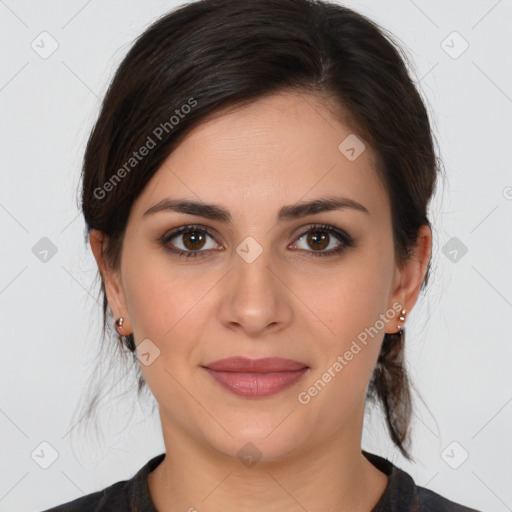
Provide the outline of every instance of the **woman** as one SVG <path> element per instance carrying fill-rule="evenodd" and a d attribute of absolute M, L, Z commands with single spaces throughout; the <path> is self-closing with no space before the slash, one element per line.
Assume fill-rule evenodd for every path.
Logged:
<path fill-rule="evenodd" d="M 147 511 L 290 510 L 383 511 L 474 511 L 416 484 L 410 476 L 384 458 L 360 449 L 366 400 L 379 400 L 384 409 L 391 440 L 409 460 L 410 390 L 403 360 L 406 320 L 428 278 L 432 241 L 427 211 L 439 170 L 427 113 L 396 45 L 371 21 L 341 5 L 304 0 L 204 1 L 187 4 L 155 22 L 137 40 L 116 73 L 87 146 L 83 170 L 82 206 L 92 250 L 101 276 L 105 322 L 115 322 L 121 348 L 133 352 L 134 365 L 140 366 L 139 388 L 147 385 L 158 402 L 166 453 L 151 459 L 134 477 L 50 510 Z"/>

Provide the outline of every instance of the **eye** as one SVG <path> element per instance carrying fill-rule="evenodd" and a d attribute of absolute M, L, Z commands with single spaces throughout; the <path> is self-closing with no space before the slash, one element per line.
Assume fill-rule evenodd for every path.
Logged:
<path fill-rule="evenodd" d="M 211 250 L 224 250 L 215 240 L 214 235 L 207 228 L 199 226 L 190 225 L 178 228 L 163 236 L 159 241 L 166 249 L 180 257 L 193 258 L 207 255 L 201 255 L 201 253 L 206 253 Z M 296 240 L 306 244 L 306 248 L 301 247 L 297 247 L 298 243 L 296 241 L 292 246 L 293 250 L 299 249 L 305 251 L 311 256 L 328 256 L 336 254 L 353 245 L 354 241 L 352 237 L 345 232 L 332 226 L 324 225 L 315 225 L 310 227 L 300 235 Z M 313 249 L 309 251 L 308 247 Z"/>
<path fill-rule="evenodd" d="M 347 248 L 352 246 L 354 241 L 352 237 L 345 232 L 332 226 L 324 225 L 316 225 L 311 227 L 300 235 L 298 239 L 299 243 L 302 239 L 306 246 L 305 250 L 312 256 L 328 256 L 337 254 Z M 307 247 L 314 249 L 311 251 Z M 298 247 L 302 250 L 303 248 Z"/>
<path fill-rule="evenodd" d="M 161 242 L 168 250 L 179 255 L 187 258 L 192 257 L 198 257 L 201 252 L 217 248 L 217 244 L 213 238 L 214 235 L 206 228 L 197 226 L 183 226 L 162 237 Z M 213 240 L 208 244 L 208 238 Z M 174 239 L 175 241 L 171 243 Z"/>

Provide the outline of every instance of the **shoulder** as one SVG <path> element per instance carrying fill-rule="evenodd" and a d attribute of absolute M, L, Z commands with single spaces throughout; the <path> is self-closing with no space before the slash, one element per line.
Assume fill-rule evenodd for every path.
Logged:
<path fill-rule="evenodd" d="M 439 494 L 424 487 L 417 486 L 410 474 L 400 468 L 384 457 L 362 450 L 363 453 L 371 463 L 388 476 L 388 484 L 383 494 L 378 502 L 371 512 L 482 512 L 475 509 L 450 500 Z"/>
<path fill-rule="evenodd" d="M 447 512 L 481 512 L 467 506 L 451 501 L 429 489 L 418 486 L 416 488 L 418 500 L 418 512 L 436 512 L 440 511 Z"/>
<path fill-rule="evenodd" d="M 147 477 L 149 473 L 159 465 L 165 457 L 165 452 L 154 457 L 150 460 L 130 479 L 119 481 L 101 490 L 94 492 L 43 511 L 41 512 L 122 512 L 137 511 L 156 512 L 149 490 Z"/>
<path fill-rule="evenodd" d="M 96 512 L 109 510 L 110 511 L 122 511 L 129 510 L 128 505 L 128 498 L 127 485 L 129 481 L 120 481 L 105 488 L 105 489 L 92 493 L 43 511 L 44 512 Z"/>

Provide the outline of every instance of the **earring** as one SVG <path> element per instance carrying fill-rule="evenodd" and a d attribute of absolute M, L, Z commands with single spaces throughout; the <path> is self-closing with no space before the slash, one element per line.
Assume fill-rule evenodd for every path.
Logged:
<path fill-rule="evenodd" d="M 407 312 L 405 308 L 403 309 L 402 309 L 399 317 L 399 321 L 401 322 L 405 322 L 406 314 Z M 398 333 L 400 333 L 403 331 L 404 327 L 403 325 L 398 325 Z"/>
<path fill-rule="evenodd" d="M 124 321 L 124 317 L 119 317 L 115 322 L 115 327 L 117 331 L 120 336 L 120 341 L 121 345 L 125 345 L 131 352 L 134 352 L 136 349 L 133 339 L 129 335 L 125 335 L 118 331 L 123 328 L 122 327 Z"/>
<path fill-rule="evenodd" d="M 115 327 L 117 331 L 120 335 L 124 335 L 118 331 L 121 329 L 124 321 L 124 319 L 123 317 L 119 317 L 115 322 Z"/>

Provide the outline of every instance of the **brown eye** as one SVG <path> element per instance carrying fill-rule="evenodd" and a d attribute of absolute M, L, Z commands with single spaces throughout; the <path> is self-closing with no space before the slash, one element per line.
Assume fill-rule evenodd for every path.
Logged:
<path fill-rule="evenodd" d="M 204 228 L 192 226 L 183 226 L 162 237 L 161 242 L 164 247 L 180 256 L 189 257 L 205 256 L 209 249 L 216 249 L 218 246 L 212 234 Z"/>
<path fill-rule="evenodd" d="M 328 246 L 330 235 L 323 231 L 311 231 L 307 237 L 307 243 L 315 250 L 320 250 L 324 249 Z"/>
<path fill-rule="evenodd" d="M 303 250 L 312 256 L 325 256 L 334 255 L 341 252 L 347 248 L 353 246 L 354 240 L 352 237 L 343 231 L 331 226 L 324 225 L 313 226 L 299 236 L 295 244 L 295 248 Z M 298 243 L 304 239 L 302 246 Z"/>
<path fill-rule="evenodd" d="M 185 247 L 190 250 L 197 250 L 203 247 L 205 242 L 205 238 L 204 234 L 198 231 L 190 231 L 182 235 L 182 239 Z"/>
<path fill-rule="evenodd" d="M 172 253 L 188 258 L 192 257 L 207 256 L 210 250 L 223 250 L 222 246 L 217 243 L 213 234 L 206 228 L 195 226 L 183 226 L 162 237 L 159 242 Z M 312 256 L 331 256 L 339 253 L 354 244 L 354 239 L 345 232 L 332 226 L 324 225 L 311 227 L 300 235 L 295 243 L 293 249 L 300 249 Z M 304 247 L 300 247 L 299 243 L 304 239 Z M 211 239 L 210 243 L 207 239 Z"/>

